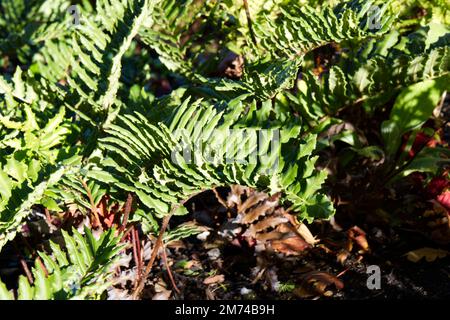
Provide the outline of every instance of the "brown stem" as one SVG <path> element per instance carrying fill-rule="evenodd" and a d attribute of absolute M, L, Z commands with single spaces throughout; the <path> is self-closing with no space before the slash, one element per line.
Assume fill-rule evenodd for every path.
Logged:
<path fill-rule="evenodd" d="M 126 227 L 128 222 L 129 216 L 130 213 L 132 208 L 133 196 L 129 192 L 124 208 L 124 216 L 123 220 L 121 228 L 120 226 L 120 231 L 123 231 Z"/>
<path fill-rule="evenodd" d="M 155 260 L 159 250 L 163 242 L 163 237 L 164 233 L 173 214 L 180 206 L 185 204 L 188 200 L 204 191 L 203 189 L 193 194 L 187 199 L 183 201 L 174 207 L 172 209 L 168 215 L 164 217 L 158 238 L 152 251 L 149 263 L 147 265 L 143 275 L 140 279 L 139 283 L 135 286 L 133 294 L 133 299 L 138 299 L 143 289 L 148 276 L 152 269 L 153 264 Z M 216 186 L 212 186 L 212 188 L 216 188 Z"/>
<path fill-rule="evenodd" d="M 27 278 L 30 284 L 33 284 L 34 282 L 34 280 L 26 262 L 25 262 L 24 258 L 20 256 L 19 259 L 21 265 L 23 270 L 24 271 Z"/>
<path fill-rule="evenodd" d="M 169 276 L 172 286 L 178 295 L 182 294 L 176 285 L 172 272 L 168 263 L 167 256 L 166 248 L 164 244 L 163 246 L 162 255 L 164 263 L 166 267 L 167 272 Z"/>
<path fill-rule="evenodd" d="M 49 275 L 49 273 L 46 267 L 40 258 L 41 257 L 37 257 L 36 259 L 39 264 L 41 268 L 44 272 L 46 277 L 50 276 Z"/>
<path fill-rule="evenodd" d="M 133 230 L 134 226 L 135 225 L 132 225 L 128 227 L 123 234 L 121 240 L 122 243 L 128 235 L 128 233 L 129 233 Z"/>
<path fill-rule="evenodd" d="M 175 207 L 170 214 L 165 217 L 164 217 L 159 235 L 156 242 L 151 254 L 150 260 L 146 267 L 146 268 L 140 280 L 134 290 L 133 297 L 136 301 L 140 295 L 143 289 L 148 276 L 152 269 L 153 264 L 155 260 L 159 250 L 163 242 L 163 236 L 174 210 L 178 207 Z"/>
<path fill-rule="evenodd" d="M 53 220 L 48 209 L 49 208 L 44 208 L 44 212 L 46 217 L 46 221 L 49 227 L 52 227 L 52 220 Z"/>
<path fill-rule="evenodd" d="M 143 257 L 142 253 L 140 240 L 139 235 L 139 233 L 137 229 L 135 229 L 136 246 L 137 252 L 138 262 L 139 270 L 142 270 L 142 261 Z"/>
<path fill-rule="evenodd" d="M 131 231 L 132 238 L 133 252 L 133 256 L 135 264 L 137 268 L 137 271 L 136 282 L 139 282 L 141 273 L 140 263 L 139 262 L 138 257 L 136 236 L 134 226 L 133 229 Z"/>

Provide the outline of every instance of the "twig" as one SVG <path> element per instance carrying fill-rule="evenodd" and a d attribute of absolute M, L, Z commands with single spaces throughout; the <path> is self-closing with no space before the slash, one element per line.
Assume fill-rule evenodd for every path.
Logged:
<path fill-rule="evenodd" d="M 144 272 L 133 292 L 133 299 L 137 300 L 144 287 L 147 278 L 152 269 L 153 264 L 156 258 L 158 252 L 163 242 L 163 236 L 172 215 L 174 211 L 177 207 L 175 207 L 170 214 L 165 217 L 164 217 L 160 232 L 152 252 L 149 263 L 148 263 Z"/>
<path fill-rule="evenodd" d="M 350 268 L 347 268 L 345 269 L 337 275 L 336 274 L 336 278 L 338 278 L 345 274 Z"/>
<path fill-rule="evenodd" d="M 129 216 L 130 213 L 132 208 L 133 196 L 129 192 L 124 208 L 124 216 L 123 220 L 122 225 L 120 228 L 120 231 L 123 231 L 126 227 L 128 222 Z"/>
<path fill-rule="evenodd" d="M 49 212 L 48 208 L 44 208 L 44 212 L 46 217 L 47 223 L 50 227 L 52 224 L 52 218 Z"/>
<path fill-rule="evenodd" d="M 137 267 L 137 273 L 136 282 L 139 282 L 141 273 L 140 262 L 139 262 L 137 245 L 136 234 L 134 226 L 133 229 L 131 231 L 132 239 L 133 251 L 133 255 L 135 263 L 135 264 Z"/>
<path fill-rule="evenodd" d="M 130 233 L 134 227 L 134 225 L 132 225 L 128 227 L 123 234 L 121 240 L 119 241 L 123 242 L 125 240 L 128 235 L 128 233 Z"/>
<path fill-rule="evenodd" d="M 137 229 L 135 229 L 135 234 L 136 244 L 137 254 L 138 260 L 139 270 L 142 270 L 142 265 L 143 267 L 142 261 L 143 257 L 141 248 L 141 244 L 139 236 L 139 233 Z"/>
<path fill-rule="evenodd" d="M 46 277 L 50 276 L 49 275 L 49 273 L 45 265 L 42 261 L 39 256 L 36 259 L 36 260 L 39 264 L 41 268 L 44 272 Z"/>
<path fill-rule="evenodd" d="M 178 295 L 182 294 L 176 285 L 172 272 L 168 263 L 167 256 L 166 248 L 164 244 L 162 250 L 162 255 L 164 263 L 166 267 L 167 272 L 171 281 L 172 286 Z"/>
<path fill-rule="evenodd" d="M 22 256 L 19 255 L 19 260 L 22 267 L 30 284 L 33 284 L 34 282 L 34 280 L 30 271 L 27 264 Z"/>

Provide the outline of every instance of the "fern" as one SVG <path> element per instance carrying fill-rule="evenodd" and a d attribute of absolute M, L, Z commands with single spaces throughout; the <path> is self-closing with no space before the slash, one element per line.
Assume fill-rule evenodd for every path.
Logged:
<path fill-rule="evenodd" d="M 86 175 L 105 183 L 112 183 L 130 192 L 135 192 L 143 203 L 155 213 L 157 217 L 162 217 L 174 210 L 177 215 L 187 212 L 180 204 L 201 191 L 223 185 L 242 184 L 253 187 L 267 189 L 272 193 L 281 192 L 285 193 L 285 199 L 302 218 L 310 220 L 331 215 L 334 210 L 325 196 L 316 193 L 327 176 L 324 172 L 314 172 L 314 163 L 317 158 L 309 156 L 315 145 L 315 137 L 297 141 L 293 147 L 299 127 L 288 130 L 280 129 L 279 145 L 276 141 L 277 128 L 270 128 L 264 132 L 267 136 L 259 140 L 259 151 L 256 142 L 258 131 L 254 129 L 232 130 L 240 113 L 245 107 L 238 99 L 230 102 L 228 108 L 234 112 L 217 111 L 213 105 L 205 105 L 199 102 L 191 103 L 188 99 L 180 106 L 168 124 L 160 123 L 156 126 L 139 113 L 119 117 L 117 124 L 112 124 L 105 129 L 109 136 L 100 139 L 101 148 L 108 151 L 109 157 L 102 163 L 112 174 L 107 176 L 101 171 L 90 171 Z M 231 146 L 235 146 L 235 161 L 227 161 L 227 149 Z M 182 156 L 182 146 L 192 150 L 192 159 L 187 159 Z M 200 146 L 207 148 L 211 158 L 206 158 L 205 153 L 197 152 Z M 250 160 L 256 153 L 260 156 L 266 154 L 265 158 L 261 157 L 256 162 Z"/>
<path fill-rule="evenodd" d="M 84 228 L 84 236 L 73 228 L 73 236 L 62 230 L 67 255 L 58 244 L 50 241 L 51 255 L 42 252 L 38 252 L 45 268 L 36 261 L 35 265 L 32 271 L 34 282 L 30 283 L 24 275 L 20 276 L 18 283 L 17 296 L 15 297 L 13 292 L 8 291 L 4 283 L 0 281 L 0 299 L 41 300 L 56 299 L 60 300 L 75 299 L 99 299 L 101 295 L 111 284 L 111 278 L 114 272 L 113 267 L 119 253 L 125 247 L 119 243 L 120 237 L 115 234 L 115 230 L 111 229 L 103 233 L 97 240 L 90 229 Z"/>
<path fill-rule="evenodd" d="M 294 108 L 300 112 L 306 119 L 317 120 L 326 115 L 332 115 L 342 108 L 363 102 L 375 105 L 382 105 L 383 101 L 387 101 L 401 88 L 428 79 L 433 79 L 446 76 L 449 72 L 449 48 L 441 41 L 449 34 L 441 31 L 436 38 L 441 39 L 433 43 L 424 43 L 429 37 L 417 41 L 416 35 L 421 35 L 419 31 L 407 37 L 399 37 L 398 32 L 393 31 L 376 43 L 371 41 L 361 50 L 359 55 L 343 61 L 338 65 L 332 66 L 328 72 L 319 78 L 311 72 L 302 73 L 302 78 L 298 85 L 298 92 L 294 95 L 288 93 L 288 97 L 293 103 Z M 407 48 L 411 48 L 412 52 Z"/>
<path fill-rule="evenodd" d="M 363 108 L 370 111 L 385 107 L 405 87 L 431 80 L 424 88 L 433 87 L 433 99 L 420 119 L 421 124 L 437 100 L 449 76 L 449 48 L 448 9 L 443 1 L 407 1 L 404 10 L 398 10 L 400 1 L 393 0 L 385 2 L 366 0 L 336 1 L 311 0 L 306 3 L 289 0 L 222 1 L 166 0 L 105 0 L 76 2 L 81 18 L 79 25 L 71 25 L 72 16 L 66 11 L 73 3 L 67 0 L 4 0 L 0 5 L 0 202 L 0 249 L 15 236 L 35 203 L 56 211 L 65 210 L 64 205 L 75 204 L 80 212 L 91 210 L 106 194 L 120 203 L 125 194 L 133 193 L 138 200 L 131 221 L 139 221 L 145 232 L 157 232 L 159 219 L 171 214 L 187 214 L 184 203 L 200 192 L 220 186 L 244 185 L 273 194 L 281 193 L 281 203 L 303 219 L 329 218 L 335 211 L 323 186 L 328 172 L 316 169 L 317 136 L 332 122 L 342 122 L 338 113 L 344 108 Z M 40 266 L 34 267 L 34 285 L 21 276 L 16 296 L 0 282 L 0 296 L 8 298 L 43 299 L 100 298 L 109 283 L 114 259 L 122 248 L 112 229 L 97 239 L 86 229 L 84 237 L 75 230 L 72 236 L 63 233 L 68 254 L 52 242 L 52 256 L 41 252 L 48 276 Z M 187 237 L 201 232 L 197 226 L 183 225 L 165 234 L 165 241 Z M 328 65 L 312 70 L 315 55 L 332 46 L 339 51 Z M 240 64 L 232 77 L 221 69 L 230 54 L 236 55 Z M 161 97 L 151 89 L 154 82 L 169 79 L 171 93 Z M 371 26 L 374 5 L 379 5 L 381 16 L 379 28 Z M 418 170 L 424 161 L 419 157 L 417 163 L 412 162 L 403 174 Z M 406 125 L 396 137 L 395 154 L 403 133 L 412 128 Z M 440 154 L 429 158 L 426 152 L 423 156 L 435 164 L 442 163 Z M 423 16 L 416 16 L 418 4 L 429 12 Z"/>
<path fill-rule="evenodd" d="M 320 13 L 310 6 L 302 6 L 290 4 L 285 7 L 281 5 L 281 14 L 275 19 L 265 16 L 265 15 L 258 20 L 254 28 L 259 47 L 270 54 L 275 58 L 288 57 L 292 59 L 296 57 L 301 56 L 314 49 L 331 42 L 341 42 L 345 40 L 359 40 L 379 34 L 385 33 L 395 17 L 385 13 L 387 9 L 387 4 L 380 8 L 381 18 L 379 30 L 371 30 L 370 21 L 371 7 L 376 3 L 373 1 L 351 1 L 335 7 L 336 8 L 322 7 Z"/>
<path fill-rule="evenodd" d="M 79 161 L 78 157 L 70 153 L 63 155 L 64 149 L 58 149 L 70 131 L 64 120 L 65 110 L 63 109 L 41 129 L 30 106 L 25 105 L 26 120 L 22 123 L 0 115 L 0 132 L 4 134 L 0 146 L 0 250 L 6 242 L 14 238 L 16 232 L 20 228 L 32 205 L 46 201 L 45 193 L 48 188 L 60 180 L 63 175 L 71 170 L 69 166 Z"/>

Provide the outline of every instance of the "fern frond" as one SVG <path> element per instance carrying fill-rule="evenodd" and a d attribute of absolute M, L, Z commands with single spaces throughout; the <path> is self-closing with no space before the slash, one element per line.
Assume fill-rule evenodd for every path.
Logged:
<path fill-rule="evenodd" d="M 381 17 L 379 29 L 371 30 L 370 21 L 371 7 L 375 5 L 376 1 L 350 1 L 339 5 L 334 8 L 324 7 L 318 11 L 314 8 L 307 5 L 298 5 L 291 3 L 281 7 L 281 14 L 275 19 L 269 16 L 259 17 L 254 26 L 257 43 L 256 53 L 260 55 L 259 51 L 263 50 L 275 58 L 288 57 L 292 59 L 301 56 L 314 49 L 332 42 L 340 43 L 345 40 L 360 40 L 385 33 L 395 17 L 385 13 L 387 9 L 387 3 L 380 8 Z"/>
<path fill-rule="evenodd" d="M 74 229 L 71 236 L 64 230 L 62 232 L 67 252 L 66 254 L 57 243 L 50 242 L 51 256 L 43 252 L 38 252 L 45 266 L 45 270 L 37 261 L 32 269 L 34 283 L 30 284 L 24 276 L 20 276 L 16 299 L 22 300 L 41 300 L 56 299 L 60 300 L 75 299 L 98 299 L 101 295 L 111 284 L 114 264 L 120 251 L 125 247 L 119 243 L 120 237 L 114 229 L 110 229 L 96 238 L 89 229 L 85 227 L 84 236 Z M 6 299 L 11 300 L 15 298 L 14 294 L 6 289 L 5 285 L 0 280 L 0 299 Z"/>
<path fill-rule="evenodd" d="M 212 105 L 186 100 L 178 109 L 168 124 L 160 123 L 156 126 L 141 114 L 137 113 L 118 117 L 118 121 L 105 129 L 109 136 L 100 139 L 100 146 L 110 156 L 102 163 L 111 176 L 98 175 L 101 171 L 91 171 L 87 173 L 89 177 L 107 183 L 113 183 L 119 187 L 136 194 L 145 206 L 153 210 L 157 217 L 163 217 L 175 209 L 178 215 L 187 212 L 179 205 L 201 191 L 224 185 L 240 184 L 256 188 L 268 190 L 272 193 L 282 192 L 286 195 L 285 200 L 305 219 L 312 219 L 316 217 L 328 217 L 332 212 L 330 203 L 323 196 L 316 194 L 326 177 L 326 172 L 316 172 L 313 167 L 317 157 L 309 157 L 315 145 L 315 135 L 305 140 L 297 140 L 299 129 L 268 128 L 264 130 L 257 128 L 238 129 L 239 115 L 245 110 L 245 105 L 237 99 L 229 103 L 230 112 L 219 111 Z M 319 210 L 314 199 L 318 197 L 326 204 Z"/>
<path fill-rule="evenodd" d="M 15 121 L 9 117 L 0 116 L 0 132 L 5 135 L 0 145 L 0 251 L 6 242 L 14 238 L 17 231 L 21 226 L 25 218 L 30 212 L 31 206 L 38 203 L 44 198 L 46 190 L 52 185 L 58 182 L 65 173 L 71 170 L 70 164 L 78 161 L 80 157 L 68 155 L 62 156 L 59 148 L 70 131 L 64 119 L 65 111 L 63 107 L 55 117 L 49 120 L 43 128 L 39 128 L 36 118 L 30 106 L 26 105 L 24 109 L 26 114 L 26 120 L 22 122 Z M 23 157 L 24 153 L 28 157 Z"/>
<path fill-rule="evenodd" d="M 425 51 L 425 43 L 417 44 L 413 47 L 416 52 L 407 52 L 398 49 L 398 45 L 404 44 L 405 37 L 398 37 L 398 33 L 393 32 L 376 44 L 370 43 L 361 51 L 361 55 L 344 61 L 339 65 L 332 66 L 328 72 L 319 77 L 309 71 L 303 73 L 302 78 L 298 83 L 298 90 L 296 94 L 287 93 L 293 107 L 297 110 L 307 119 L 316 120 L 326 115 L 331 115 L 345 106 L 351 106 L 360 102 L 369 103 L 373 101 L 375 105 L 381 105 L 383 101 L 387 101 L 401 88 L 424 80 L 442 77 L 449 73 L 450 52 L 448 46 L 435 43 L 428 45 L 429 49 Z M 420 46 L 424 50 L 418 50 Z"/>

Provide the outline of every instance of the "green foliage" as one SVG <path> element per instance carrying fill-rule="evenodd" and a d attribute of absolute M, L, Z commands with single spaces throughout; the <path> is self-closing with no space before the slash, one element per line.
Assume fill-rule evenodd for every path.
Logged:
<path fill-rule="evenodd" d="M 13 120 L 9 117 L 0 115 L 0 130 L 4 135 L 0 145 L 0 250 L 7 241 L 14 238 L 16 232 L 20 227 L 24 219 L 28 214 L 31 206 L 48 200 L 45 194 L 48 187 L 58 182 L 61 177 L 71 169 L 67 165 L 72 165 L 79 161 L 74 154 L 70 152 L 70 148 L 63 148 L 61 145 L 70 131 L 68 124 L 64 119 L 65 112 L 63 108 L 41 129 L 30 106 L 24 105 L 25 121 L 21 122 Z"/>
<path fill-rule="evenodd" d="M 296 95 L 288 95 L 294 106 L 305 118 L 315 122 L 326 115 L 333 115 L 343 108 L 353 106 L 359 103 L 363 103 L 369 106 L 378 106 L 386 102 L 403 87 L 429 79 L 435 79 L 449 74 L 450 51 L 444 40 L 449 34 L 446 28 L 440 28 L 437 24 L 422 28 L 406 37 L 401 37 L 397 31 L 393 31 L 377 41 L 370 41 L 354 56 L 350 56 L 339 64 L 332 66 L 328 72 L 319 78 L 311 72 L 304 72 L 298 86 L 298 91 Z M 434 36 L 435 42 L 429 42 Z"/>
<path fill-rule="evenodd" d="M 407 132 L 420 127 L 430 118 L 433 112 L 442 96 L 442 94 L 450 80 L 449 76 L 435 80 L 428 80 L 410 86 L 402 91 L 396 100 L 391 112 L 389 120 L 382 123 L 382 133 L 386 148 L 387 154 L 390 156 L 396 152 L 401 142 L 401 136 Z"/>
<path fill-rule="evenodd" d="M 105 171 L 89 171 L 87 176 L 105 183 L 111 183 L 130 192 L 136 193 L 144 204 L 155 212 L 156 216 L 163 217 L 174 209 L 178 215 L 187 212 L 178 204 L 202 191 L 224 185 L 239 184 L 266 189 L 271 193 L 282 191 L 294 210 L 298 211 L 303 219 L 328 218 L 333 211 L 332 206 L 324 196 L 316 193 L 326 177 L 326 172 L 314 172 L 314 164 L 318 157 L 309 157 L 315 145 L 315 136 L 310 136 L 306 140 L 297 138 L 300 128 L 270 128 L 263 131 L 252 128 L 240 129 L 236 120 L 244 111 L 244 105 L 239 98 L 230 102 L 225 111 L 219 112 L 215 107 L 199 101 L 192 103 L 188 99 L 177 109 L 168 124 L 160 123 L 156 126 L 139 113 L 119 116 L 117 122 L 105 128 L 107 136 L 100 139 L 100 147 L 107 152 L 108 157 L 103 161 L 104 168 L 112 174 L 107 176 Z M 228 160 L 234 156 L 233 162 Z"/>
<path fill-rule="evenodd" d="M 21 275 L 18 282 L 17 297 L 12 292 L 7 290 L 5 285 L 0 280 L 0 299 L 39 300 L 55 299 L 59 300 L 76 299 L 99 299 L 104 291 L 110 286 L 111 277 L 114 271 L 114 265 L 119 253 L 124 247 L 119 243 L 120 237 L 113 228 L 96 238 L 90 229 L 84 228 L 84 236 L 76 230 L 72 230 L 72 236 L 63 230 L 63 236 L 67 253 L 57 244 L 50 241 L 51 255 L 41 252 L 39 254 L 45 268 L 37 260 L 32 270 L 34 282 L 30 283 L 25 276 Z"/>
<path fill-rule="evenodd" d="M 448 9 L 444 1 L 350 1 L 314 0 L 308 1 L 276 0 L 263 1 L 125 0 L 72 1 L 62 0 L 4 0 L 0 5 L 0 248 L 15 237 L 35 204 L 57 211 L 74 204 L 84 214 L 107 195 L 122 203 L 129 192 L 136 196 L 136 211 L 129 221 L 140 221 L 146 232 L 157 232 L 159 220 L 169 214 L 186 214 L 185 202 L 202 191 L 221 186 L 240 184 L 275 194 L 280 192 L 283 205 L 306 221 L 330 217 L 335 211 L 324 186 L 328 170 L 316 170 L 317 150 L 338 140 L 350 145 L 352 153 L 380 161 L 384 151 L 390 160 L 396 160 L 403 135 L 411 133 L 410 141 L 433 112 L 449 82 L 449 50 Z M 46 277 L 39 266 L 34 268 L 36 281 L 33 287 L 22 277 L 19 281 L 19 298 L 98 298 L 108 283 L 109 267 L 120 246 L 109 230 L 97 241 L 87 229 L 85 237 L 64 235 L 69 257 L 64 257 L 58 246 L 52 245 L 55 260 L 41 252 L 41 256 L 51 276 Z M 342 110 L 391 113 L 379 130 L 386 149 L 361 142 L 355 130 L 343 130 L 323 141 L 319 140 L 331 126 L 346 123 L 339 117 Z M 447 163 L 448 154 L 437 148 L 420 152 L 416 159 L 407 163 L 401 157 L 397 166 L 399 177 L 415 171 L 433 172 L 432 167 Z M 190 225 L 167 233 L 167 240 L 195 235 L 199 231 Z M 80 25 L 74 25 L 67 8 L 75 3 L 80 13 Z M 380 5 L 380 27 L 372 29 L 373 5 Z M 332 47 L 334 55 L 322 65 L 316 60 Z M 232 74 L 224 72 L 230 65 L 230 56 L 235 63 Z M 0 284 L 0 293 L 5 297 L 14 297 Z M 419 16 L 416 11 L 418 4 L 427 12 Z"/>

